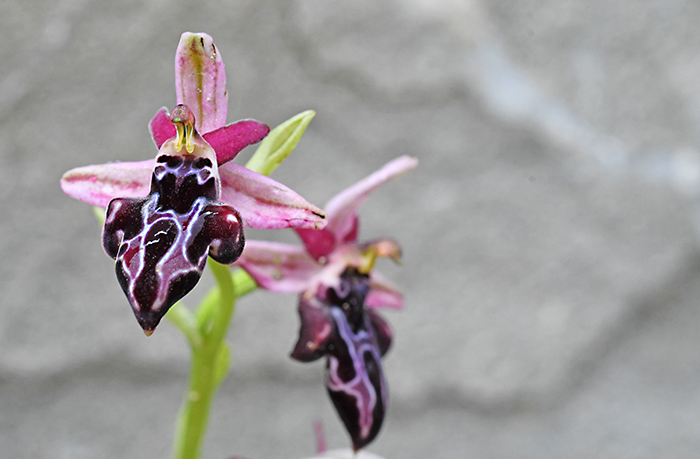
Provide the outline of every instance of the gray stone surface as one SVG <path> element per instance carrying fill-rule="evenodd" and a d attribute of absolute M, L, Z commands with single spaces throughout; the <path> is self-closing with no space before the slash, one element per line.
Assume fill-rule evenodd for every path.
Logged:
<path fill-rule="evenodd" d="M 174 105 L 173 55 L 182 31 L 205 31 L 213 36 L 228 66 L 231 119 L 253 117 L 274 125 L 309 107 L 318 112 L 295 154 L 274 175 L 318 205 L 399 154 L 418 156 L 420 168 L 377 191 L 361 209 L 363 237 L 393 236 L 405 246 L 405 266 L 380 266 L 407 295 L 406 311 L 386 314 L 396 333 L 395 347 L 384 362 L 393 396 L 384 431 L 370 449 L 388 458 L 541 457 L 695 457 L 700 446 L 699 340 L 700 260 L 697 248 L 698 197 L 700 193 L 700 73 L 699 8 L 681 1 L 432 1 L 346 2 L 322 0 L 210 2 L 36 1 L 4 5 L 0 26 L 5 36 L 0 69 L 0 236 L 0 450 L 9 458 L 169 457 L 174 419 L 186 384 L 187 347 L 168 322 L 148 339 L 142 334 L 114 278 L 112 262 L 101 252 L 98 227 L 89 208 L 62 195 L 57 180 L 70 167 L 116 160 L 142 160 L 156 154 L 145 125 L 158 107 Z M 286 358 L 298 328 L 294 297 L 260 292 L 240 302 L 230 336 L 235 367 L 217 399 L 206 449 L 208 457 L 297 458 L 313 454 L 312 422 L 323 420 L 331 448 L 348 444 L 321 385 L 321 365 L 301 365 Z M 253 232 L 248 237 L 295 239 L 288 233 Z M 212 282 L 206 279 L 189 300 L 193 304 Z"/>

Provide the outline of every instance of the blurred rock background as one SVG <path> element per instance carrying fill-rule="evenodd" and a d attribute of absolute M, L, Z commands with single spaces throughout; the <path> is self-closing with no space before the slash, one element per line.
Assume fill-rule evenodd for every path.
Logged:
<path fill-rule="evenodd" d="M 89 207 L 63 196 L 57 184 L 62 173 L 72 167 L 115 160 L 139 160 L 155 155 L 146 124 L 159 107 L 174 105 L 173 58 L 182 31 L 212 34 L 227 65 L 230 97 L 229 120 L 252 117 L 274 126 L 306 108 L 318 113 L 294 155 L 274 175 L 318 205 L 396 156 L 408 153 L 421 159 L 420 168 L 378 190 L 361 209 L 362 237 L 393 236 L 405 246 L 404 267 L 379 266 L 406 293 L 406 311 L 386 313 L 397 339 L 385 361 L 392 401 L 383 432 L 369 450 L 388 458 L 618 458 L 697 457 L 700 443 L 700 262 L 698 247 L 700 171 L 700 4 L 685 1 L 461 0 L 344 1 L 318 0 L 163 1 L 36 0 L 3 4 L 0 27 L 5 39 L 0 51 L 0 255 L 0 449 L 5 458 L 169 458 L 175 417 L 186 385 L 187 346 L 167 321 L 149 339 L 142 334 L 114 277 L 113 264 L 100 247 L 100 231 Z M 322 420 L 331 449 L 349 444 L 322 386 L 322 364 L 302 365 L 286 357 L 297 336 L 296 298 L 262 292 L 240 301 L 230 335 L 234 368 L 216 400 L 205 450 L 207 457 L 298 458 L 314 454 L 313 421 Z M 294 239 L 292 233 L 253 232 L 248 237 Z M 205 280 L 193 293 L 192 305 L 211 283 Z"/>

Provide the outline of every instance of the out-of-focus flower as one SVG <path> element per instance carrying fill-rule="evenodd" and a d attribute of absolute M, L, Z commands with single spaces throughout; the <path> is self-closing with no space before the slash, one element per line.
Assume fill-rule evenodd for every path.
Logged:
<path fill-rule="evenodd" d="M 298 341 L 290 357 L 303 362 L 310 362 L 323 357 L 327 358 L 325 381 L 329 395 L 352 440 L 353 446 L 356 451 L 363 447 L 376 437 L 383 421 L 388 402 L 388 395 L 380 358 L 387 352 L 391 342 L 391 332 L 388 326 L 377 313 L 365 307 L 365 300 L 369 291 L 369 276 L 354 267 L 348 267 L 341 273 L 338 286 L 325 288 L 320 284 L 316 293 L 308 292 L 302 294 L 299 305 L 301 324 Z"/>
<path fill-rule="evenodd" d="M 326 384 L 330 396 L 351 438 L 355 451 L 363 447 L 375 438 L 381 426 L 387 406 L 387 391 L 380 360 L 390 346 L 392 336 L 389 326 L 373 309 L 379 307 L 401 308 L 404 300 L 398 291 L 372 269 L 377 257 L 388 257 L 400 262 L 401 250 L 399 244 L 389 238 L 362 243 L 358 242 L 358 210 L 365 197 L 383 183 L 415 167 L 418 163 L 415 158 L 404 156 L 386 164 L 383 168 L 337 195 L 326 206 L 328 226 L 320 230 L 296 229 L 305 247 L 272 242 L 250 241 L 238 262 L 263 288 L 279 293 L 300 293 L 299 310 L 301 325 L 299 339 L 291 355 L 294 359 L 306 362 L 327 357 Z"/>
<path fill-rule="evenodd" d="M 248 240 L 245 252 L 238 262 L 256 281 L 264 289 L 278 293 L 300 293 L 314 290 L 320 282 L 326 286 L 337 285 L 340 275 L 347 266 L 359 266 L 366 262 L 369 254 L 400 261 L 401 247 L 391 239 L 380 239 L 363 243 L 358 241 L 359 222 L 357 212 L 365 198 L 382 184 L 413 169 L 418 163 L 416 159 L 408 156 L 403 156 L 393 160 L 374 173 L 343 191 L 330 200 L 325 207 L 326 227 L 319 230 L 295 228 L 305 246 L 266 241 Z M 402 309 L 403 297 L 385 278 L 373 269 L 370 274 L 370 290 L 365 305 L 371 308 L 383 308 Z"/>
<path fill-rule="evenodd" d="M 103 244 L 107 253 L 116 260 L 117 277 L 142 328 L 150 335 L 169 308 L 191 290 L 199 280 L 208 255 L 222 263 L 234 263 L 244 247 L 243 226 L 265 229 L 293 227 L 320 228 L 325 225 L 323 212 L 284 185 L 230 161 L 245 147 L 263 139 L 270 130 L 267 126 L 252 119 L 225 125 L 228 99 L 223 61 L 211 38 L 205 34 L 184 33 L 175 55 L 177 106 L 170 115 L 165 108 L 158 111 L 150 124 L 151 133 L 159 151 L 155 160 L 113 163 L 76 168 L 64 174 L 60 184 L 66 194 L 91 205 L 107 208 L 103 233 Z"/>

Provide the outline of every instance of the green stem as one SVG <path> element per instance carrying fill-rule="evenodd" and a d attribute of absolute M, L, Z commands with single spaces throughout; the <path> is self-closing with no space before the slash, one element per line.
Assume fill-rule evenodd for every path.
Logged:
<path fill-rule="evenodd" d="M 192 361 L 188 393 L 185 398 L 178 420 L 176 433 L 175 454 L 175 459 L 200 459 L 203 440 L 206 430 L 212 400 L 227 368 L 221 369 L 217 366 L 228 365 L 228 354 L 222 359 L 221 354 L 228 351 L 224 339 L 233 315 L 236 297 L 233 280 L 229 268 L 209 258 L 209 264 L 218 284 L 218 306 L 213 312 L 214 321 L 209 329 L 202 331 L 201 327 L 196 331 L 203 338 L 203 345 L 199 347 L 192 347 Z"/>
<path fill-rule="evenodd" d="M 195 318 L 200 332 L 203 336 L 210 328 L 211 324 L 211 320 L 213 317 L 215 312 L 218 308 L 220 300 L 218 286 L 214 286 L 206 295 L 198 307 L 195 312 Z"/>
<path fill-rule="evenodd" d="M 240 268 L 239 269 L 233 270 L 231 274 L 232 279 L 236 288 L 236 297 L 240 298 L 256 290 L 257 290 L 258 286 L 256 282 L 253 277 L 244 270 Z"/>
<path fill-rule="evenodd" d="M 202 334 L 208 333 L 211 327 L 214 314 L 218 307 L 219 301 L 219 291 L 218 287 L 214 287 L 209 291 L 200 304 L 195 313 L 196 321 Z M 256 290 L 258 287 L 255 281 L 247 272 L 240 268 L 229 271 L 235 288 L 235 295 L 236 299 L 240 298 Z"/>
<path fill-rule="evenodd" d="M 194 315 L 180 302 L 176 302 L 168 311 L 165 317 L 178 328 L 185 337 L 190 345 L 192 349 L 202 348 L 203 343 L 203 339 L 197 327 L 197 322 Z"/>
<path fill-rule="evenodd" d="M 211 328 L 205 335 L 205 342 L 210 345 L 215 345 L 220 346 L 224 339 L 233 315 L 236 297 L 233 280 L 229 267 L 218 263 L 210 259 L 210 266 L 218 285 L 219 295 L 219 307 L 214 316 L 214 321 Z"/>
<path fill-rule="evenodd" d="M 215 391 L 213 386 L 214 378 L 213 359 L 210 357 L 211 353 L 203 349 L 193 351 L 189 386 L 178 421 L 176 435 L 175 458 L 180 459 L 199 459 L 201 455 L 202 442 L 207 426 L 212 397 Z"/>

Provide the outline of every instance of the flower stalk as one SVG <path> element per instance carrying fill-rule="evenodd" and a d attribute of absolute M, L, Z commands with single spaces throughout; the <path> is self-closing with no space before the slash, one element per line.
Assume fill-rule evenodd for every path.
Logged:
<path fill-rule="evenodd" d="M 192 358 L 189 385 L 178 419 L 175 440 L 175 459 L 199 459 L 208 422 L 211 403 L 218 388 L 228 372 L 230 352 L 225 337 L 234 313 L 237 296 L 233 277 L 229 268 L 210 259 L 209 265 L 217 284 L 202 302 L 200 308 L 206 308 L 206 312 L 198 309 L 199 315 L 190 315 L 186 322 L 182 319 L 187 315 L 182 313 L 183 307 L 175 308 L 176 313 L 171 319 L 185 335 L 190 343 Z M 186 328 L 181 325 L 187 323 Z"/>

